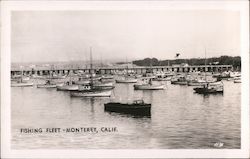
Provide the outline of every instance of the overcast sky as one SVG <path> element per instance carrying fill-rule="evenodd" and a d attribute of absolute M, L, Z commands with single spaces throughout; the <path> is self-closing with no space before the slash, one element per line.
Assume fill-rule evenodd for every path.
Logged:
<path fill-rule="evenodd" d="M 12 62 L 36 62 L 59 61 L 89 60 L 89 46 L 93 48 L 93 59 L 106 61 L 113 60 L 124 60 L 142 59 L 148 57 L 155 57 L 159 59 L 173 59 L 176 53 L 181 53 L 180 58 L 205 58 L 205 47 L 207 51 L 207 57 L 219 56 L 221 55 L 240 56 L 240 17 L 239 12 L 234 11 L 212 10 L 195 10 L 191 11 L 171 10 L 161 10 L 142 11 L 136 11 L 16 11 L 12 13 L 12 53 L 11 57 Z"/>

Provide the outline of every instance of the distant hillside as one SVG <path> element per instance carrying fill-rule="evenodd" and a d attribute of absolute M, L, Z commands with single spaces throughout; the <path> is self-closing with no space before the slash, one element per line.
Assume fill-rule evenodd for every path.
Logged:
<path fill-rule="evenodd" d="M 170 66 L 174 64 L 177 64 L 186 63 L 190 65 L 205 65 L 205 58 L 198 58 L 184 59 L 166 60 L 159 60 L 156 58 L 144 58 L 146 59 L 133 61 L 133 65 L 134 64 L 138 66 L 151 66 L 149 65 L 156 66 Z M 241 68 L 241 57 L 239 56 L 231 57 L 233 56 L 220 56 L 222 57 L 217 57 L 207 58 L 206 60 L 206 64 L 209 65 L 233 65 L 234 68 Z"/>

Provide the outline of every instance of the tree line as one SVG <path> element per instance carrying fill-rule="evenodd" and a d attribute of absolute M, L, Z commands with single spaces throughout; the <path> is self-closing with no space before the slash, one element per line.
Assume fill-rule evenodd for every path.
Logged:
<path fill-rule="evenodd" d="M 136 60 L 132 63 L 138 66 L 171 66 L 177 64 L 187 63 L 189 65 L 205 65 L 206 62 L 206 65 L 231 65 L 235 68 L 241 68 L 241 57 L 239 56 L 219 56 L 221 57 L 204 58 L 199 58 L 181 59 L 163 60 L 159 60 L 156 58 L 146 58 L 142 60 Z"/>

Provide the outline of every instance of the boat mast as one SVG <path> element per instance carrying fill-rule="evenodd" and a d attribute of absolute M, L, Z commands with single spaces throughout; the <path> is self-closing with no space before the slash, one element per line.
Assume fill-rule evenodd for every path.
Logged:
<path fill-rule="evenodd" d="M 21 84 L 23 81 L 23 66 L 21 66 Z"/>
<path fill-rule="evenodd" d="M 128 72 L 129 66 L 128 61 L 126 56 L 126 61 L 127 65 L 126 69 L 127 67 L 126 72 L 126 78 L 124 79 L 128 78 L 129 74 Z"/>
<path fill-rule="evenodd" d="M 205 75 L 205 80 L 207 83 L 206 72 L 206 46 L 205 48 L 205 68 L 204 66 L 205 71 L 204 69 Z"/>
<path fill-rule="evenodd" d="M 90 47 L 90 79 L 91 77 L 90 84 L 91 88 L 93 85 L 93 78 L 92 71 L 93 67 L 92 60 L 92 47 Z"/>

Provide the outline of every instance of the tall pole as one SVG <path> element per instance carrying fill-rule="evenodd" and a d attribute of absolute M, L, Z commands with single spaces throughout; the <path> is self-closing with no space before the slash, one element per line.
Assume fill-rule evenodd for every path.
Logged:
<path fill-rule="evenodd" d="M 207 81 L 206 76 L 206 46 L 205 48 L 205 68 L 204 66 L 205 71 L 204 69 L 205 75 L 205 81 Z"/>
<path fill-rule="evenodd" d="M 92 88 L 93 85 L 93 78 L 92 71 L 93 67 L 92 60 L 92 47 L 90 47 L 90 73 L 91 81 L 90 82 Z"/>

